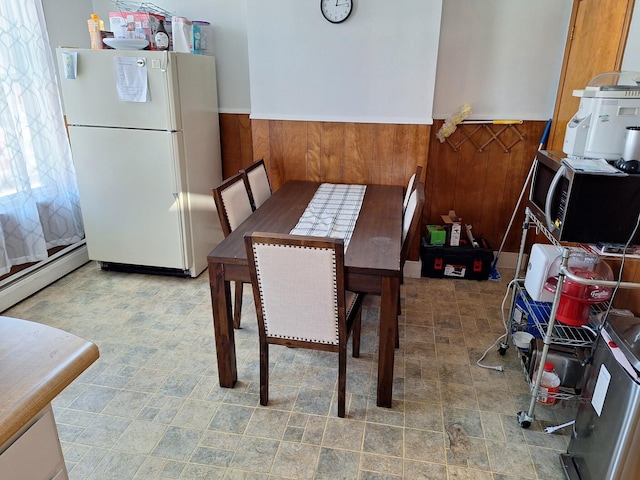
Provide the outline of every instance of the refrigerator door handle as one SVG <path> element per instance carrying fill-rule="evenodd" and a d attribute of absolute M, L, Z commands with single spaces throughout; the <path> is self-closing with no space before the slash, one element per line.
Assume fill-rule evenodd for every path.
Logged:
<path fill-rule="evenodd" d="M 161 67 L 160 69 L 162 73 L 166 73 L 167 71 L 167 67 L 169 62 L 169 58 L 168 53 L 169 52 L 165 51 L 163 56 L 161 60 Z"/>

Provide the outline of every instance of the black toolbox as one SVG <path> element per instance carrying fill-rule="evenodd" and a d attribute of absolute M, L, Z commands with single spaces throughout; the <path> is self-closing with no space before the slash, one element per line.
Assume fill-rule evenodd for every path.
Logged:
<path fill-rule="evenodd" d="M 475 280 L 484 280 L 488 279 L 493 258 L 493 251 L 485 240 L 480 238 L 476 239 L 480 246 L 475 248 L 471 244 L 465 243 L 455 247 L 429 244 L 426 238 L 422 238 L 421 245 L 422 276 L 434 278 L 461 278 Z"/>

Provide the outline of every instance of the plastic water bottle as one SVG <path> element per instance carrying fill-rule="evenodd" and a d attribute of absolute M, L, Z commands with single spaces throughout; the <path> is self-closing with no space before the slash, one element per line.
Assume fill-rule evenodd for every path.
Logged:
<path fill-rule="evenodd" d="M 537 395 L 537 402 L 544 405 L 553 405 L 558 399 L 553 395 L 559 393 L 560 387 L 560 379 L 555 371 L 554 366 L 551 362 L 547 362 L 545 365 Z M 537 371 L 534 375 L 534 382 L 537 377 Z M 532 388 L 533 390 L 533 383 Z"/>
<path fill-rule="evenodd" d="M 101 31 L 104 30 L 104 22 L 99 18 L 98 14 L 93 13 L 95 14 L 91 14 L 91 18 L 87 20 L 91 43 L 91 49 L 95 50 L 102 49 L 102 42 Z"/>

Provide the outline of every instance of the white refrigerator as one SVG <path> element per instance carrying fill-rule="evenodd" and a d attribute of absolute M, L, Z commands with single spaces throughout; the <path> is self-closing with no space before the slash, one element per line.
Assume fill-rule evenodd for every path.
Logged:
<path fill-rule="evenodd" d="M 214 57 L 184 53 L 137 50 L 95 50 L 59 48 L 57 54 L 64 107 L 78 183 L 89 258 L 98 261 L 102 267 L 135 271 L 153 271 L 195 277 L 206 268 L 208 253 L 222 240 L 223 236 L 211 191 L 222 179 L 215 61 Z"/>

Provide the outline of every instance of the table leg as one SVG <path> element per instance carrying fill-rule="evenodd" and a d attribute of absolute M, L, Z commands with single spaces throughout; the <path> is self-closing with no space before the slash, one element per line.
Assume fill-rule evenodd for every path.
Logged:
<path fill-rule="evenodd" d="M 400 286 L 399 277 L 383 277 L 382 282 L 380 317 L 379 352 L 378 369 L 377 402 L 378 407 L 386 407 L 390 408 L 392 405 L 392 398 L 393 376 L 397 330 L 397 302 Z"/>
<path fill-rule="evenodd" d="M 223 387 L 233 387 L 237 379 L 236 355 L 231 302 L 230 282 L 224 280 L 224 264 L 209 264 L 209 273 L 213 315 L 214 334 L 215 338 L 218 367 L 219 384 Z"/>

